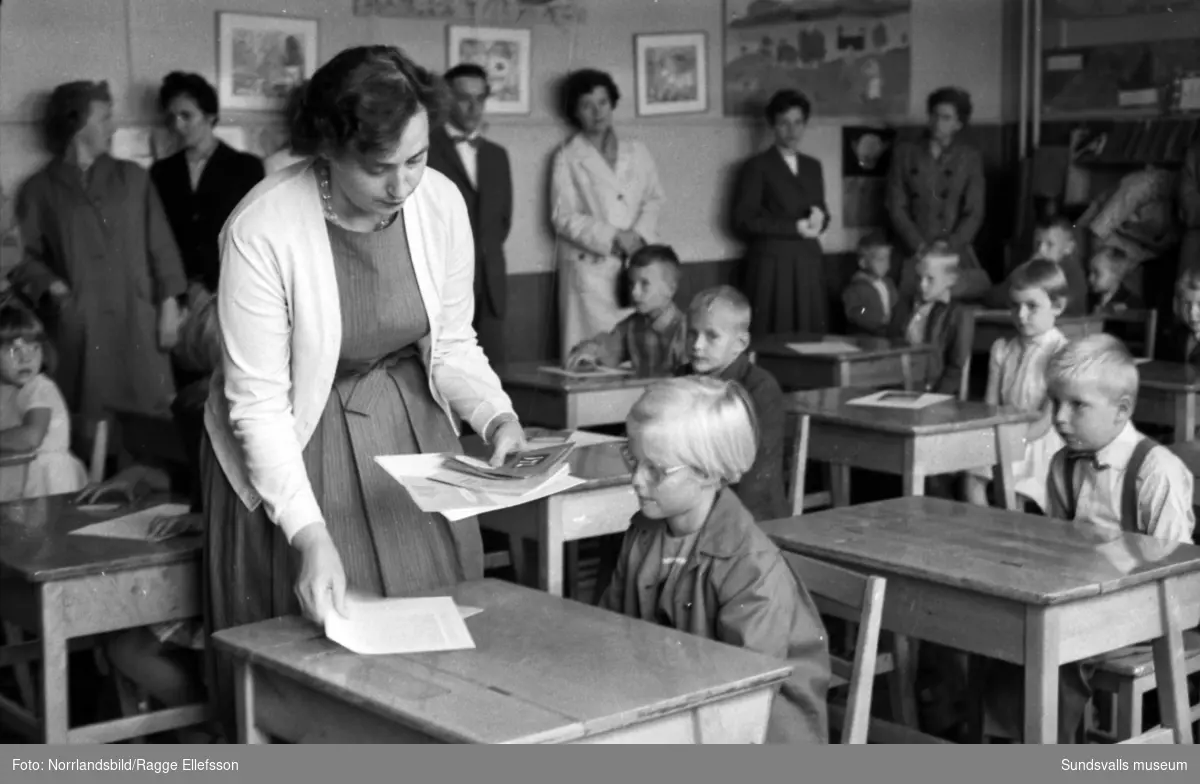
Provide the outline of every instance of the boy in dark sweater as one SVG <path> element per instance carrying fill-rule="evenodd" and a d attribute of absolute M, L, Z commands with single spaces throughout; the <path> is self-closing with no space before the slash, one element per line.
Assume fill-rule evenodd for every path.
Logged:
<path fill-rule="evenodd" d="M 784 496 L 783 439 L 785 420 L 782 391 L 772 374 L 752 363 L 749 353 L 751 306 L 743 294 L 731 286 L 723 285 L 700 291 L 689 306 L 687 347 L 690 363 L 680 371 L 680 375 L 704 375 L 739 383 L 749 395 L 759 427 L 758 449 L 753 465 L 732 488 L 757 521 L 775 519 L 789 515 Z"/>

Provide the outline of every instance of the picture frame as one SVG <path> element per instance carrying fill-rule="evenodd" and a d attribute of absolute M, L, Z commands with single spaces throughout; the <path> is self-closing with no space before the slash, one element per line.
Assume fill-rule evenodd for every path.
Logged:
<path fill-rule="evenodd" d="M 217 65 L 219 102 L 222 109 L 250 111 L 281 111 L 285 105 L 288 95 L 295 85 L 311 78 L 317 66 L 319 25 L 317 20 L 289 16 L 217 12 Z"/>
<path fill-rule="evenodd" d="M 531 113 L 531 29 L 448 25 L 447 69 L 463 63 L 474 63 L 481 66 L 487 72 L 490 91 L 485 110 L 490 115 L 526 115 Z"/>
<path fill-rule="evenodd" d="M 707 34 L 702 31 L 661 34 L 638 34 L 634 36 L 636 99 L 636 111 L 639 116 L 652 116 L 703 113 L 708 111 L 708 67 Z"/>

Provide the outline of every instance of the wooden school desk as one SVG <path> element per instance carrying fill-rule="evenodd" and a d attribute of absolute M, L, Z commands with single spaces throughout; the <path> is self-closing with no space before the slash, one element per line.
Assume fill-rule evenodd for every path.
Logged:
<path fill-rule="evenodd" d="M 496 370 L 504 388 L 512 401 L 516 413 L 523 424 L 570 429 L 594 426 L 623 424 L 632 406 L 640 397 L 645 387 L 658 379 L 621 376 L 587 379 L 574 379 L 541 370 L 551 362 L 512 363 Z"/>
<path fill-rule="evenodd" d="M 989 309 L 973 308 L 974 328 L 973 353 L 988 354 L 996 339 L 1008 339 L 1018 336 L 1010 311 L 1003 309 Z M 1090 334 L 1102 332 L 1105 326 L 1105 317 L 1099 316 L 1087 315 L 1057 319 L 1056 326 L 1068 338 L 1080 337 Z"/>
<path fill-rule="evenodd" d="M 320 628 L 297 617 L 280 618 L 215 633 L 214 643 L 238 663 L 239 742 L 262 743 L 273 737 L 292 742 L 355 743 L 762 743 L 773 691 L 792 671 L 786 662 L 502 581 L 484 580 L 460 584 L 451 591 L 457 604 L 483 609 L 465 621 L 476 647 L 467 650 L 392 656 L 360 656 L 325 638 Z"/>
<path fill-rule="evenodd" d="M 1197 425 L 1197 399 L 1200 394 L 1200 375 L 1192 365 L 1153 361 L 1138 365 L 1140 379 L 1137 403 L 1133 418 L 1135 422 L 1172 427 L 1175 443 L 1194 441 Z"/>
<path fill-rule="evenodd" d="M 987 405 L 981 402 L 952 399 L 917 410 L 892 409 L 855 405 L 848 402 L 876 391 L 859 387 L 795 392 L 785 396 L 785 407 L 798 417 L 794 467 L 795 485 L 792 496 L 803 496 L 807 460 L 821 461 L 833 464 L 833 505 L 843 506 L 849 503 L 849 475 L 852 467 L 902 476 L 904 495 L 923 495 L 925 477 L 999 465 L 996 489 L 1006 508 L 1017 509 L 1011 467 L 1023 448 L 1023 438 L 1029 423 L 1035 420 L 1038 414 Z"/>
<path fill-rule="evenodd" d="M 869 337 L 851 337 L 815 334 L 768 335 L 752 341 L 751 349 L 756 353 L 756 364 L 772 373 L 785 391 L 850 386 L 908 386 L 913 378 L 923 375 L 930 347 L 909 345 L 906 341 Z M 826 353 L 800 353 L 788 347 L 788 343 L 843 343 L 855 348 Z"/>
<path fill-rule="evenodd" d="M 155 543 L 67 534 L 71 530 L 165 502 L 162 498 L 101 513 L 83 512 L 72 505 L 70 496 L 55 496 L 0 505 L 0 618 L 36 635 L 38 640 L 0 648 L 0 663 L 6 665 L 40 659 L 41 681 L 40 719 L 12 702 L 0 696 L 0 715 L 21 730 L 47 743 L 105 743 L 196 724 L 207 718 L 205 705 L 192 705 L 70 729 L 68 713 L 68 647 L 71 640 L 155 623 L 193 618 L 202 615 L 200 562 L 203 537 L 192 535 Z"/>
<path fill-rule="evenodd" d="M 564 595 L 564 545 L 592 537 L 625 532 L 639 505 L 631 484 L 631 474 L 621 452 L 625 442 L 622 438 L 608 442 L 577 446 L 568 458 L 571 474 L 586 481 L 569 491 L 525 504 L 479 515 L 480 526 L 505 533 L 509 537 L 514 569 L 520 579 L 525 580 L 524 540 L 533 540 L 538 544 L 538 586 L 556 596 Z M 464 438 L 464 446 L 468 454 L 479 456 L 480 444 Z"/>
<path fill-rule="evenodd" d="M 886 630 L 1025 666 L 1025 742 L 1057 743 L 1059 665 L 1106 653 L 1167 635 L 1171 663 L 1180 667 L 1169 690 L 1186 713 L 1187 695 L 1182 670 L 1182 630 L 1200 623 L 1200 547 L 1163 542 L 1141 535 L 930 498 L 906 498 L 820 512 L 802 518 L 760 524 L 781 548 L 887 578 L 887 594 L 882 625 Z M 1162 597 L 1174 599 L 1170 614 L 1163 608 Z"/>

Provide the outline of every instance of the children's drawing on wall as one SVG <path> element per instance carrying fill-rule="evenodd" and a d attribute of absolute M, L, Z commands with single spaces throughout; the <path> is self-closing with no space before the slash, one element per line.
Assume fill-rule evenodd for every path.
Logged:
<path fill-rule="evenodd" d="M 681 34 L 648 34 L 635 36 L 637 105 L 638 115 L 675 114 L 706 111 L 707 107 L 706 39 L 704 33 Z"/>
<path fill-rule="evenodd" d="M 252 110 L 281 110 L 293 86 L 311 77 L 317 58 L 318 23 L 314 20 L 286 17 L 264 16 L 219 12 L 218 75 L 219 100 L 222 108 Z"/>
<path fill-rule="evenodd" d="M 896 132 L 889 128 L 854 126 L 843 126 L 842 131 L 842 174 L 843 190 L 842 219 L 844 228 L 878 228 L 885 224 L 885 199 L 886 179 Z"/>
<path fill-rule="evenodd" d="M 472 22 L 478 24 L 535 24 L 550 23 L 560 25 L 584 21 L 583 0 L 354 0 L 354 15 L 431 19 L 446 21 Z"/>
<path fill-rule="evenodd" d="M 910 0 L 725 0 L 725 61 L 724 66 L 725 114 L 730 115 L 757 114 L 773 92 L 786 88 L 800 89 L 812 99 L 815 113 L 824 116 L 902 116 L 908 112 L 910 81 Z"/>

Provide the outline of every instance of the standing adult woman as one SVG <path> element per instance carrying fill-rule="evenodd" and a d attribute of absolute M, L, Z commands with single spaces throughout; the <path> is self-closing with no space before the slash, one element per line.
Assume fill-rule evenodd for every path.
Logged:
<path fill-rule="evenodd" d="M 812 108 L 806 96 L 789 88 L 773 94 L 764 111 L 774 134 L 773 146 L 746 161 L 740 173 L 733 202 L 733 227 L 748 245 L 743 274 L 743 288 L 753 306 L 752 333 L 827 332 L 828 295 L 824 279 L 822 249 L 818 239 L 828 225 L 822 166 L 816 159 L 799 152 Z"/>
<path fill-rule="evenodd" d="M 577 131 L 554 155 L 551 189 L 552 220 L 557 236 L 557 263 L 559 272 L 560 338 L 564 354 L 582 340 L 612 329 L 628 312 L 620 306 L 618 289 L 624 260 L 643 245 L 655 242 L 664 194 L 653 159 L 642 142 L 625 136 L 619 140 L 611 122 L 620 94 L 610 74 L 586 68 L 572 73 L 563 85 L 563 113 Z"/>
<path fill-rule="evenodd" d="M 108 155 L 113 134 L 111 94 L 105 81 L 62 84 L 53 91 L 46 111 L 46 133 L 56 158 L 27 181 L 16 207 L 25 250 L 23 260 L 12 276 L 15 285 L 37 308 L 59 354 L 56 380 L 71 411 L 88 427 L 114 407 L 147 413 L 161 410 L 174 393 L 168 350 L 174 345 L 180 321 L 179 297 L 186 286 L 179 253 L 158 196 L 146 171 L 135 163 L 117 160 Z"/>
<path fill-rule="evenodd" d="M 220 268 L 219 233 L 225 221 L 240 201 L 264 176 L 263 163 L 255 156 L 234 150 L 213 134 L 220 115 L 216 90 L 201 76 L 193 73 L 172 72 L 163 80 L 159 93 L 159 105 L 180 147 L 176 153 L 153 164 L 151 173 L 181 253 L 189 284 L 202 286 L 209 292 L 215 292 Z"/>
<path fill-rule="evenodd" d="M 902 295 L 914 293 L 917 285 L 915 265 L 921 250 L 936 241 L 946 241 L 959 255 L 959 278 L 953 289 L 955 299 L 976 299 L 986 294 L 991 284 L 976 255 L 972 244 L 983 223 L 985 211 L 985 181 L 981 153 L 962 139 L 961 134 L 971 117 L 972 104 L 969 92 L 955 87 L 944 87 L 932 92 L 927 99 L 928 129 L 917 141 L 897 144 L 888 177 L 886 208 L 905 260 L 901 272 L 900 287 Z"/>
<path fill-rule="evenodd" d="M 495 462 L 525 443 L 521 428 L 472 331 L 474 257 L 468 210 L 456 186 L 437 171 L 426 171 L 429 129 L 441 107 L 440 82 L 394 46 L 369 46 L 344 50 L 314 74 L 292 128 L 292 148 L 310 159 L 277 173 L 240 204 L 223 231 L 218 310 L 225 348 L 224 367 L 215 375 L 205 415 L 207 438 L 201 456 L 207 515 L 208 619 L 213 630 L 300 611 L 317 621 L 342 609 L 346 590 L 393 597 L 482 576 L 482 548 L 476 519 L 453 522 L 424 512 L 373 460 L 379 454 L 460 452 L 454 421 L 460 417 L 492 445 Z M 214 678 L 222 718 L 232 717 L 232 679 L 225 662 L 218 660 Z"/>

